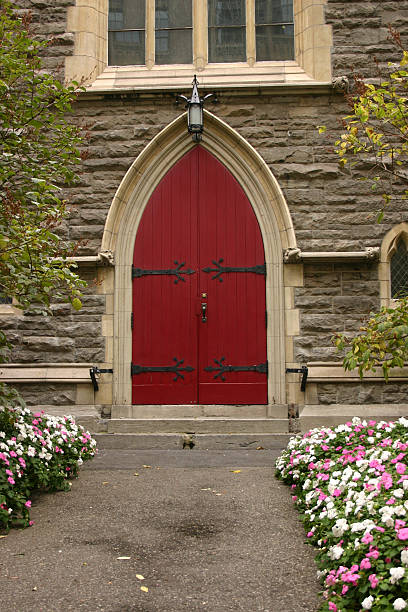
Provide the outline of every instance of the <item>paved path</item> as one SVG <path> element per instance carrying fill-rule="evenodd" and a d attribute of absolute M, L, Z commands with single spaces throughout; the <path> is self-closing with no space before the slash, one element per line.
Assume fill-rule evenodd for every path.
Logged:
<path fill-rule="evenodd" d="M 304 532 L 291 501 L 289 489 L 273 477 L 273 466 L 277 451 L 116 451 L 105 451 L 83 468 L 79 479 L 73 482 L 72 492 L 39 496 L 31 512 L 36 524 L 30 529 L 10 532 L 6 538 L 0 539 L 0 611 L 5 612 L 63 612 L 69 610 L 123 612 L 160 612 L 197 611 L 220 612 L 310 612 L 318 610 L 319 598 L 312 550 L 305 542 Z"/>

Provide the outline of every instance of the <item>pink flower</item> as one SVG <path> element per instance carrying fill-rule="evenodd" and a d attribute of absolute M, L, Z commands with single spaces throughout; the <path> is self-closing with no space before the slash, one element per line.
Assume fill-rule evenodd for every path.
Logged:
<path fill-rule="evenodd" d="M 403 463 L 397 463 L 396 465 L 396 469 L 397 473 L 403 475 L 406 470 L 406 465 Z"/>
<path fill-rule="evenodd" d="M 313 536 L 314 535 L 313 531 L 309 531 L 307 534 L 308 539 L 309 538 Z"/>
<path fill-rule="evenodd" d="M 372 542 L 373 540 L 373 536 L 369 533 L 365 533 L 361 540 L 364 544 L 368 544 Z"/>
<path fill-rule="evenodd" d="M 349 586 L 347 585 L 343 585 L 342 590 L 342 595 L 345 595 L 349 589 Z"/>
<path fill-rule="evenodd" d="M 13 472 L 11 470 L 7 469 L 5 470 L 6 472 L 6 474 L 12 477 L 13 476 Z"/>
<path fill-rule="evenodd" d="M 369 569 L 371 568 L 371 564 L 369 559 L 367 558 L 366 558 L 362 560 L 360 564 L 360 569 Z"/>
<path fill-rule="evenodd" d="M 329 609 L 330 611 L 337 612 L 338 609 L 335 603 L 331 602 L 328 602 Z"/>
<path fill-rule="evenodd" d="M 31 500 L 27 500 L 25 503 L 25 506 L 28 508 L 30 508 L 32 503 Z"/>
<path fill-rule="evenodd" d="M 405 526 L 406 522 L 406 521 L 400 519 L 396 519 L 395 522 L 395 528 L 396 530 L 400 529 L 400 528 Z"/>
<path fill-rule="evenodd" d="M 368 580 L 370 581 L 371 587 L 372 589 L 376 588 L 379 582 L 378 577 L 377 579 L 376 574 L 371 574 L 370 576 L 369 574 Z"/>
<path fill-rule="evenodd" d="M 17 455 L 15 451 L 11 450 L 10 449 L 10 453 L 9 453 L 11 457 L 17 457 Z"/>
<path fill-rule="evenodd" d="M 408 528 L 402 528 L 397 532 L 397 536 L 399 540 L 403 541 L 408 540 Z"/>
<path fill-rule="evenodd" d="M 395 498 L 391 497 L 390 499 L 386 501 L 387 506 L 388 505 L 391 505 L 395 503 Z"/>
<path fill-rule="evenodd" d="M 32 526 L 34 523 L 34 521 L 30 520 L 29 522 L 29 526 Z"/>
<path fill-rule="evenodd" d="M 10 484 L 14 485 L 15 483 L 14 479 L 13 478 L 9 476 L 8 479 L 7 479 Z"/>
<path fill-rule="evenodd" d="M 335 488 L 332 495 L 335 497 L 337 497 L 341 495 L 341 490 L 336 488 L 336 490 Z"/>
<path fill-rule="evenodd" d="M 377 549 L 372 549 L 374 550 L 370 550 L 370 552 L 366 553 L 366 556 L 374 559 L 378 559 L 379 555 L 379 553 Z"/>

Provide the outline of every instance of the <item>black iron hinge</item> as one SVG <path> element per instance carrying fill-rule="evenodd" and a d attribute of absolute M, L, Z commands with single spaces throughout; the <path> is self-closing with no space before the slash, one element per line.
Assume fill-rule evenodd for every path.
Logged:
<path fill-rule="evenodd" d="M 134 323 L 134 315 L 132 311 L 131 316 L 131 328 L 133 331 Z"/>
<path fill-rule="evenodd" d="M 96 377 L 101 374 L 106 373 L 113 373 L 113 369 L 111 368 L 105 369 L 101 369 L 96 366 L 93 366 L 89 371 L 90 377 L 93 385 L 94 391 L 98 391 L 99 389 L 98 381 Z"/>
<path fill-rule="evenodd" d="M 308 375 L 308 368 L 307 366 L 303 366 L 300 368 L 286 368 L 286 373 L 300 373 L 302 374 L 301 385 L 301 391 L 304 392 L 306 388 L 307 379 Z"/>

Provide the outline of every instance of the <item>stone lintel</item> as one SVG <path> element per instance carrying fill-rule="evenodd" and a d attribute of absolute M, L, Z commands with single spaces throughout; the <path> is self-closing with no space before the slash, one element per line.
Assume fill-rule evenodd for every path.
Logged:
<path fill-rule="evenodd" d="M 284 263 L 305 263 L 309 262 L 314 263 L 324 263 L 328 262 L 339 263 L 344 262 L 349 263 L 359 261 L 378 261 L 380 254 L 380 247 L 367 247 L 362 251 L 325 251 L 303 252 L 297 248 L 290 248 L 285 250 L 283 256 Z"/>

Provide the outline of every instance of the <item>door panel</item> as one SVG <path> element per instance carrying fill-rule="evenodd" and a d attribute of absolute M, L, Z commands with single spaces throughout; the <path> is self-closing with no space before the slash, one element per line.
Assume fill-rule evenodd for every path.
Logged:
<path fill-rule="evenodd" d="M 143 215 L 136 238 L 134 256 L 133 306 L 134 318 L 133 343 L 133 404 L 180 404 L 191 403 L 214 404 L 266 404 L 267 400 L 264 249 L 260 229 L 251 205 L 239 184 L 220 162 L 198 145 L 169 171 L 154 192 Z M 201 303 L 207 306 L 207 321 L 203 321 Z"/>

